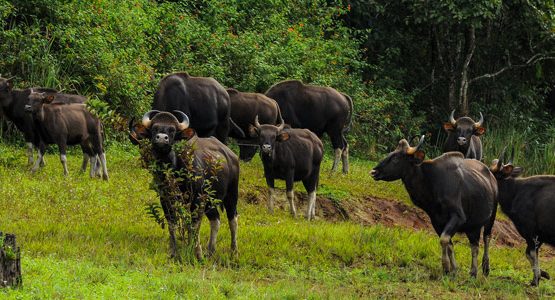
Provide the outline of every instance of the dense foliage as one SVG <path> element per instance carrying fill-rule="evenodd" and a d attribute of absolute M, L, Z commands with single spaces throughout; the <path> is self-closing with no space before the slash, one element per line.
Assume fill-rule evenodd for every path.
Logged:
<path fill-rule="evenodd" d="M 555 6 L 552 1 L 419 1 L 331 0 L 237 1 L 231 0 L 173 1 L 125 0 L 120 1 L 0 0 L 0 54 L 0 74 L 14 77 L 18 87 L 38 85 L 74 91 L 97 99 L 90 104 L 108 123 L 108 128 L 125 129 L 124 119 L 148 110 L 158 81 L 167 73 L 184 70 L 195 76 L 212 76 L 226 86 L 245 91 L 263 92 L 274 83 L 286 79 L 300 79 L 308 83 L 329 85 L 353 96 L 356 111 L 350 139 L 354 152 L 373 154 L 386 152 L 401 137 L 409 137 L 425 132 L 432 133 L 434 143 L 441 143 L 441 124 L 453 107 L 476 116 L 480 110 L 486 115 L 488 129 L 509 128 L 521 134 L 526 145 L 538 144 L 543 147 L 554 141 L 549 126 L 555 104 L 553 88 L 555 81 Z"/>

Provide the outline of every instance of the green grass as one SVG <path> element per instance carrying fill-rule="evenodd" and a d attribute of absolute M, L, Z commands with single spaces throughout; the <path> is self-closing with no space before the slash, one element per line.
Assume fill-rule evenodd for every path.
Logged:
<path fill-rule="evenodd" d="M 231 257 L 228 225 L 224 216 L 215 256 L 197 264 L 176 265 L 168 257 L 168 233 L 148 217 L 144 209 L 146 204 L 158 201 L 155 193 L 149 189 L 150 174 L 141 168 L 134 148 L 112 146 L 108 151 L 109 182 L 89 179 L 87 175 L 78 173 L 81 157 L 77 150 L 68 155 L 70 175 L 65 179 L 56 153 L 47 155 L 47 167 L 36 174 L 30 174 L 25 166 L 24 148 L 0 145 L 0 231 L 16 233 L 22 250 L 23 285 L 21 289 L 0 291 L 0 298 L 21 299 L 58 299 L 73 298 L 96 299 L 132 298 L 137 299 L 214 298 L 269 298 L 273 299 L 406 297 L 413 298 L 494 298 L 551 297 L 555 296 L 555 287 L 551 281 L 542 281 L 540 289 L 528 287 L 531 272 L 522 247 L 515 249 L 495 245 L 491 251 L 492 271 L 490 277 L 468 278 L 470 250 L 465 239 L 457 239 L 455 249 L 461 271 L 453 278 L 441 275 L 439 241 L 429 232 L 379 226 L 363 226 L 349 222 L 330 223 L 324 220 L 308 222 L 301 218 L 293 220 L 284 209 L 268 216 L 264 204 L 248 204 L 244 199 L 248 193 L 263 193 L 265 187 L 261 165 L 258 156 L 252 162 L 241 165 L 241 196 L 239 206 L 239 256 Z M 339 201 L 360 199 L 368 195 L 408 201 L 406 193 L 399 183 L 374 182 L 367 176 L 373 162 L 353 159 L 351 175 L 329 174 L 332 162 L 326 158 L 321 178 L 321 193 Z M 550 258 L 542 258 L 542 268 L 555 275 L 555 268 Z M 201 240 L 205 248 L 208 237 L 208 223 L 204 219 L 201 234 Z M 301 183 L 295 187 L 304 192 Z"/>

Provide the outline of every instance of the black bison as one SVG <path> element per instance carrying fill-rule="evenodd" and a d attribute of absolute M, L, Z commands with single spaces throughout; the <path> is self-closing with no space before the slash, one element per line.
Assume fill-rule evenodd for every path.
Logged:
<path fill-rule="evenodd" d="M 205 137 L 214 136 L 223 143 L 226 143 L 230 130 L 235 130 L 237 135 L 244 137 L 244 134 L 230 118 L 230 101 L 228 93 L 222 85 L 213 78 L 203 77 L 193 77 L 185 72 L 168 74 L 160 82 L 153 101 L 152 110 L 167 111 L 179 110 L 190 116 L 191 122 L 190 126 L 194 129 L 199 137 Z"/>
<path fill-rule="evenodd" d="M 56 95 L 32 91 L 29 96 L 29 104 L 25 106 L 26 112 L 32 115 L 34 126 L 40 138 L 39 153 L 39 158 L 32 169 L 33 172 L 37 171 L 40 166 L 40 162 L 45 152 L 46 145 L 53 144 L 57 144 L 60 152 L 60 158 L 64 171 L 64 175 L 68 175 L 66 149 L 68 145 L 81 145 L 84 157 L 81 171 L 85 171 L 90 158 L 91 165 L 90 172 L 90 176 L 94 177 L 97 171 L 101 169 L 103 179 L 108 181 L 108 176 L 106 164 L 106 157 L 103 148 L 102 126 L 99 120 L 89 112 L 84 104 L 73 103 L 69 104 L 55 103 Z M 101 161 L 97 165 L 97 159 Z"/>
<path fill-rule="evenodd" d="M 268 89 L 265 94 L 276 101 L 281 109 L 281 113 L 285 122 L 294 128 L 307 128 L 321 138 L 325 132 L 328 134 L 335 152 L 335 157 L 332 169 L 334 172 L 337 168 L 341 157 L 342 160 L 344 173 L 348 173 L 348 145 L 344 134 L 349 131 L 351 123 L 353 111 L 353 106 L 352 99 L 347 95 L 339 92 L 332 88 L 312 85 L 306 85 L 297 80 L 291 80 L 278 83 Z"/>
<path fill-rule="evenodd" d="M 454 118 L 455 109 L 453 110 L 449 118 L 449 122 L 444 123 L 443 127 L 448 134 L 447 138 L 444 145 L 443 152 L 456 151 L 460 152 L 467 158 L 482 161 L 482 143 L 480 138 L 485 132 L 485 128 L 482 127 L 484 119 L 482 114 L 480 111 L 480 119 L 477 123 L 468 117 L 461 117 L 456 120 Z"/>
<path fill-rule="evenodd" d="M 440 241 L 442 248 L 442 265 L 445 273 L 453 272 L 457 269 L 452 241 L 453 235 L 458 232 L 466 233 L 471 245 L 472 259 L 470 274 L 474 278 L 477 274 L 477 258 L 479 250 L 479 240 L 482 227 L 484 227 L 484 253 L 482 263 L 482 269 L 485 276 L 489 275 L 489 241 L 496 213 L 497 199 L 497 185 L 493 176 L 486 165 L 476 160 L 466 160 L 462 154 L 455 152 L 446 153 L 432 160 L 424 160 L 425 153 L 419 149 L 425 139 L 423 135 L 417 147 L 411 147 L 405 139 L 401 140 L 396 149 L 392 152 L 373 169 L 371 174 L 375 180 L 393 181 L 401 179 L 413 203 L 424 210 L 430 218 L 433 228 L 440 237 Z"/>
<path fill-rule="evenodd" d="M 17 129 L 23 133 L 27 145 L 28 163 L 33 165 L 33 148 L 39 146 L 39 136 L 36 132 L 33 126 L 33 121 L 31 116 L 25 112 L 25 107 L 29 102 L 28 98 L 31 91 L 31 89 L 18 90 L 13 88 L 13 83 L 11 79 L 4 78 L 0 77 L 0 106 L 5 116 L 14 123 Z M 84 103 L 87 99 L 82 96 L 73 95 L 70 97 L 61 96 L 62 94 L 53 89 L 43 88 L 34 88 L 35 91 L 56 95 L 55 103 Z M 39 162 L 44 165 L 44 159 Z"/>
<path fill-rule="evenodd" d="M 231 105 L 231 117 L 241 129 L 244 132 L 248 132 L 249 126 L 253 123 L 256 116 L 259 116 L 259 122 L 263 124 L 270 124 L 274 125 L 280 123 L 282 120 L 278 104 L 274 100 L 267 97 L 263 94 L 257 93 L 246 93 L 238 91 L 235 89 L 229 88 L 227 91 L 230 97 Z M 258 147 L 257 142 L 251 139 L 243 140 L 241 136 L 236 136 L 233 132 L 229 135 L 234 138 L 238 139 L 240 152 L 239 158 L 244 161 L 250 161 L 255 154 Z M 253 143 L 253 145 L 249 147 L 248 143 Z"/>
<path fill-rule="evenodd" d="M 523 178 L 517 178 L 522 172 L 522 167 L 514 167 L 512 163 L 514 155 L 514 151 L 508 163 L 504 163 L 504 150 L 499 159 L 494 160 L 490 169 L 497 180 L 499 195 L 498 199 L 502 210 L 512 221 L 521 236 L 526 240 L 527 246 L 525 253 L 531 265 L 533 273 L 533 277 L 531 284 L 535 286 L 539 284 L 540 277 L 550 278 L 548 273 L 540 269 L 539 264 L 539 250 L 542 244 L 545 243 L 555 246 L 555 176 L 549 175 L 542 175 Z"/>
<path fill-rule="evenodd" d="M 218 205 L 226 211 L 231 233 L 231 248 L 234 253 L 237 249 L 237 212 L 239 169 L 239 161 L 236 155 L 215 137 L 200 138 L 195 135 L 193 130 L 189 128 L 189 118 L 182 112 L 176 110 L 172 113 L 153 110 L 146 113 L 143 117 L 141 124 L 133 125 L 130 121 L 130 136 L 137 142 L 143 139 L 149 139 L 152 145 L 152 154 L 156 167 L 153 174 L 168 226 L 170 237 L 170 249 L 172 257 L 179 259 L 175 234 L 177 218 L 176 201 L 186 201 L 190 205 L 192 224 L 189 228 L 189 244 L 196 235 L 195 244 L 195 253 L 198 260 L 203 256 L 198 235 L 203 213 L 210 221 L 211 230 L 208 250 L 211 255 L 216 249 L 216 239 L 220 224 Z M 190 197 L 176 197 L 164 192 L 167 188 L 166 174 L 168 170 L 173 170 L 180 180 L 178 193 L 189 193 Z M 192 152 L 186 152 L 176 153 L 173 146 L 177 141 L 185 139 Z M 211 181 L 212 198 L 216 199 L 219 203 L 206 198 L 205 185 L 207 180 Z"/>
<path fill-rule="evenodd" d="M 323 147 L 322 143 L 318 137 L 308 129 L 288 129 L 284 130 L 285 125 L 282 123 L 277 126 L 266 124 L 260 124 L 256 116 L 254 126 L 251 125 L 249 132 L 252 137 L 257 138 L 260 148 L 260 154 L 264 168 L 264 173 L 270 194 L 268 206 L 269 211 L 273 213 L 274 189 L 274 179 L 281 179 L 286 181 L 286 193 L 290 206 L 291 214 L 296 217 L 293 186 L 295 181 L 302 181 L 309 198 L 306 218 L 310 220 L 315 218 L 315 213 L 316 191 L 319 179 L 319 172 L 323 154 Z"/>

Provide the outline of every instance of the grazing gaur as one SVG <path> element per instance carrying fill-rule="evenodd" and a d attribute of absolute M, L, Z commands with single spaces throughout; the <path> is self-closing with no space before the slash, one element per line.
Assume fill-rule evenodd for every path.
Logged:
<path fill-rule="evenodd" d="M 296 217 L 293 186 L 295 181 L 302 181 L 305 188 L 308 194 L 308 206 L 306 218 L 309 220 L 314 219 L 315 215 L 316 191 L 319 179 L 319 174 L 320 166 L 323 156 L 323 147 L 322 143 L 318 137 L 308 129 L 288 129 L 284 130 L 286 124 L 282 123 L 277 126 L 266 124 L 260 124 L 256 116 L 254 126 L 251 125 L 249 131 L 251 137 L 257 138 L 260 146 L 260 154 L 264 168 L 264 173 L 269 190 L 270 195 L 268 205 L 269 212 L 273 213 L 274 191 L 274 179 L 281 179 L 286 181 L 286 193 L 290 208 L 291 214 Z"/>
<path fill-rule="evenodd" d="M 250 125 L 254 123 L 254 118 L 258 115 L 260 124 L 270 124 L 274 125 L 282 122 L 281 114 L 277 102 L 267 97 L 263 94 L 257 93 L 246 93 L 235 90 L 237 89 L 228 88 L 227 91 L 230 97 L 231 105 L 231 117 L 241 129 L 244 132 L 248 132 Z M 229 136 L 235 138 L 240 142 L 239 148 L 240 152 L 239 158 L 244 161 L 250 161 L 255 154 L 258 148 L 257 141 L 252 139 L 253 138 L 243 140 L 241 136 L 237 136 L 232 131 Z M 251 146 L 247 145 L 250 143 L 254 144 Z"/>
<path fill-rule="evenodd" d="M 152 110 L 166 111 L 179 110 L 191 117 L 191 126 L 196 132 L 199 137 L 205 137 L 214 136 L 225 144 L 230 130 L 236 131 L 236 135 L 244 137 L 244 134 L 230 118 L 230 102 L 228 93 L 222 85 L 214 79 L 209 77 L 193 77 L 185 72 L 168 74 L 160 82 L 153 101 Z"/>
<path fill-rule="evenodd" d="M 539 285 L 540 277 L 550 278 L 548 273 L 540 269 L 539 264 L 539 250 L 542 244 L 545 243 L 555 246 L 555 176 L 551 175 L 544 175 L 532 176 L 524 178 L 516 178 L 523 172 L 522 167 L 513 167 L 514 150 L 508 163 L 504 162 L 504 150 L 499 159 L 494 159 L 490 169 L 497 180 L 499 192 L 498 200 L 502 210 L 511 220 L 514 224 L 520 235 L 525 239 L 527 246 L 525 253 L 531 265 L 533 273 L 533 278 L 530 285 L 536 286 Z"/>
<path fill-rule="evenodd" d="M 29 101 L 28 99 L 31 89 L 18 90 L 13 88 L 13 84 L 12 79 L 2 78 L 0 75 L 0 106 L 5 116 L 14 123 L 17 129 L 23 133 L 25 141 L 27 145 L 28 164 L 33 164 L 33 148 L 39 146 L 39 136 L 36 132 L 33 126 L 33 121 L 31 116 L 25 112 L 25 105 L 27 105 Z M 60 93 L 58 93 L 55 89 L 43 88 L 34 88 L 34 91 L 57 95 L 55 102 L 68 103 L 83 103 L 87 100 L 85 97 L 74 95 L 77 97 L 63 97 L 59 98 Z M 39 163 L 44 164 L 44 159 Z"/>
<path fill-rule="evenodd" d="M 51 144 L 57 144 L 60 152 L 60 158 L 64 171 L 64 176 L 69 174 L 67 167 L 66 149 L 68 145 L 81 145 L 84 157 L 81 171 L 84 172 L 90 159 L 90 176 L 94 178 L 98 168 L 102 168 L 102 178 L 108 181 L 108 176 L 106 164 L 106 157 L 103 148 L 102 126 L 99 120 L 89 112 L 84 104 L 73 103 L 69 104 L 58 103 L 54 103 L 56 97 L 55 95 L 32 91 L 29 96 L 30 104 L 25 106 L 25 111 L 32 115 L 34 126 L 40 137 L 39 154 L 39 158 L 32 169 L 33 172 L 37 171 L 40 166 L 39 162 L 44 156 L 46 145 Z M 97 165 L 97 157 L 100 162 L 100 166 Z"/>
<path fill-rule="evenodd" d="M 396 148 L 370 172 L 374 180 L 392 181 L 401 179 L 413 203 L 425 211 L 430 218 L 433 228 L 440 237 L 440 243 L 442 247 L 442 261 L 443 269 L 446 274 L 453 272 L 457 269 L 454 253 L 452 238 L 456 232 L 466 233 L 471 245 L 472 260 L 470 275 L 474 277 L 477 275 L 477 261 L 481 229 L 484 227 L 484 253 L 482 263 L 483 274 L 487 276 L 489 272 L 489 242 L 496 213 L 497 199 L 497 185 L 493 176 L 486 165 L 476 160 L 465 159 L 461 153 L 455 152 L 446 153 L 432 160 L 424 160 L 425 154 L 420 148 L 424 140 L 424 135 L 416 147 L 411 147 L 405 139 L 401 140 Z"/>
<path fill-rule="evenodd" d="M 153 173 L 168 226 L 170 237 L 170 249 L 172 257 L 179 259 L 175 235 L 177 216 L 175 201 L 186 201 L 190 208 L 192 220 L 189 230 L 189 244 L 193 243 L 192 238 L 196 237 L 194 244 L 196 257 L 201 260 L 202 252 L 198 235 L 203 213 L 210 221 L 210 237 L 208 248 L 210 255 L 215 251 L 217 234 L 220 226 L 220 218 L 218 210 L 218 206 L 226 211 L 231 233 L 231 248 L 234 253 L 237 249 L 237 211 L 239 172 L 239 161 L 236 155 L 226 146 L 214 137 L 204 138 L 199 138 L 189 126 L 189 119 L 182 111 L 162 112 L 151 110 L 144 115 L 141 124 L 134 125 L 130 121 L 130 137 L 137 142 L 143 139 L 149 139 L 152 145 L 152 155 L 157 167 Z M 179 192 L 183 193 L 182 197 L 177 198 L 164 192 L 167 188 L 166 174 L 169 167 L 180 177 L 179 186 Z M 173 148 L 174 143 L 185 138 L 192 151 L 176 152 Z M 208 179 L 211 183 L 212 199 L 216 199 L 219 203 L 214 203 L 205 197 L 206 193 L 205 186 Z"/>
<path fill-rule="evenodd" d="M 480 138 L 485 132 L 485 128 L 482 127 L 484 119 L 482 114 L 480 111 L 480 119 L 477 123 L 468 117 L 461 117 L 455 120 L 454 116 L 455 110 L 453 110 L 449 118 L 449 122 L 444 123 L 443 128 L 448 134 L 448 135 L 443 148 L 443 152 L 456 151 L 460 152 L 467 158 L 482 161 L 482 143 Z"/>
<path fill-rule="evenodd" d="M 312 85 L 306 85 L 297 80 L 289 80 L 278 83 L 271 87 L 266 91 L 265 95 L 277 102 L 280 108 L 283 118 L 287 124 L 294 128 L 305 128 L 315 133 L 318 137 L 322 137 L 324 133 L 328 134 L 335 152 L 335 159 L 331 170 L 334 171 L 338 168 L 340 157 L 342 160 L 344 173 L 348 173 L 348 145 L 345 135 L 350 129 L 353 112 L 353 105 L 351 97 L 345 94 L 339 92 L 332 88 Z"/>

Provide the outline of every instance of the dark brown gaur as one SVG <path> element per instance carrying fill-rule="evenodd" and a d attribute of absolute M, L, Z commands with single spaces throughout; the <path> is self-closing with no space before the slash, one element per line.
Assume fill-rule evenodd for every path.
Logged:
<path fill-rule="evenodd" d="M 472 259 L 470 274 L 474 278 L 477 274 L 477 261 L 481 229 L 484 228 L 484 253 L 482 261 L 482 270 L 486 277 L 489 273 L 489 242 L 496 213 L 497 201 L 497 186 L 494 178 L 487 166 L 476 160 L 465 159 L 461 153 L 455 152 L 446 153 L 432 160 L 424 160 L 425 155 L 421 149 L 424 139 L 423 135 L 417 146 L 411 147 L 406 140 L 400 140 L 396 149 L 392 152 L 371 171 L 372 177 L 376 180 L 392 181 L 401 179 L 413 203 L 425 211 L 430 218 L 433 228 L 440 237 L 440 242 L 442 249 L 442 265 L 445 273 L 453 273 L 457 270 L 452 240 L 453 235 L 459 232 L 466 233 L 471 245 Z"/>
<path fill-rule="evenodd" d="M 459 119 L 455 120 L 454 116 L 455 110 L 450 113 L 449 122 L 444 123 L 443 127 L 448 134 L 448 135 L 443 148 L 443 152 L 456 151 L 461 152 L 467 158 L 476 159 L 481 161 L 482 159 L 483 148 L 480 136 L 485 133 L 485 128 L 483 127 L 484 117 L 480 111 L 480 120 L 477 122 L 468 117 L 460 117 Z"/>
<path fill-rule="evenodd" d="M 318 185 L 320 165 L 323 157 L 323 147 L 322 143 L 318 137 L 308 129 L 285 129 L 285 123 L 281 122 L 278 126 L 267 124 L 260 124 L 256 115 L 254 122 L 254 126 L 251 125 L 249 131 L 251 137 L 256 138 L 260 147 L 260 154 L 264 169 L 264 173 L 269 190 L 270 195 L 268 205 L 268 210 L 273 214 L 274 202 L 274 179 L 281 179 L 286 181 L 286 193 L 290 208 L 291 214 L 296 218 L 296 208 L 295 208 L 293 187 L 295 181 L 302 181 L 309 197 L 306 219 L 311 220 L 315 218 L 316 190 Z"/>
<path fill-rule="evenodd" d="M 173 258 L 180 259 L 176 241 L 175 232 L 177 224 L 177 208 L 174 201 L 179 201 L 176 197 L 163 192 L 167 190 L 166 174 L 169 166 L 180 177 L 179 186 L 181 193 L 192 192 L 190 197 L 181 197 L 189 202 L 192 220 L 188 229 L 189 233 L 189 244 L 194 243 L 195 254 L 198 259 L 203 257 L 199 237 L 200 224 L 204 213 L 210 221 L 210 238 L 208 246 L 208 254 L 214 254 L 216 247 L 216 240 L 220 225 L 220 219 L 218 207 L 226 211 L 231 233 L 231 249 L 235 253 L 237 249 L 237 210 L 239 171 L 239 161 L 236 155 L 226 146 L 214 137 L 199 138 L 189 126 L 189 118 L 185 113 L 175 110 L 170 113 L 153 110 L 144 114 L 140 124 L 130 123 L 130 139 L 136 143 L 144 139 L 149 139 L 152 145 L 152 153 L 157 167 L 153 174 L 154 179 L 168 226 L 170 238 L 170 253 Z M 191 147 L 193 157 L 190 161 L 186 153 L 176 153 L 173 148 L 174 143 L 184 139 Z M 213 193 L 212 198 L 219 200 L 217 204 L 206 200 L 205 181 L 211 179 Z M 211 172 L 215 167 L 217 180 L 207 177 Z M 210 164 L 211 160 L 218 162 L 218 167 Z M 187 167 L 192 160 L 192 169 Z M 204 211 L 198 211 L 198 207 L 203 207 Z"/>
<path fill-rule="evenodd" d="M 555 176 L 551 175 L 541 175 L 519 178 L 523 170 L 522 168 L 513 166 L 514 154 L 514 147 L 508 162 L 505 162 L 505 148 L 498 159 L 493 160 L 490 170 L 496 178 L 499 191 L 499 201 L 502 211 L 511 219 L 519 233 L 525 240 L 527 244 L 525 254 L 531 265 L 533 274 L 531 285 L 538 286 L 541 277 L 548 279 L 550 278 L 549 274 L 545 271 L 540 269 L 539 262 L 539 248 L 545 243 L 555 246 Z"/>

